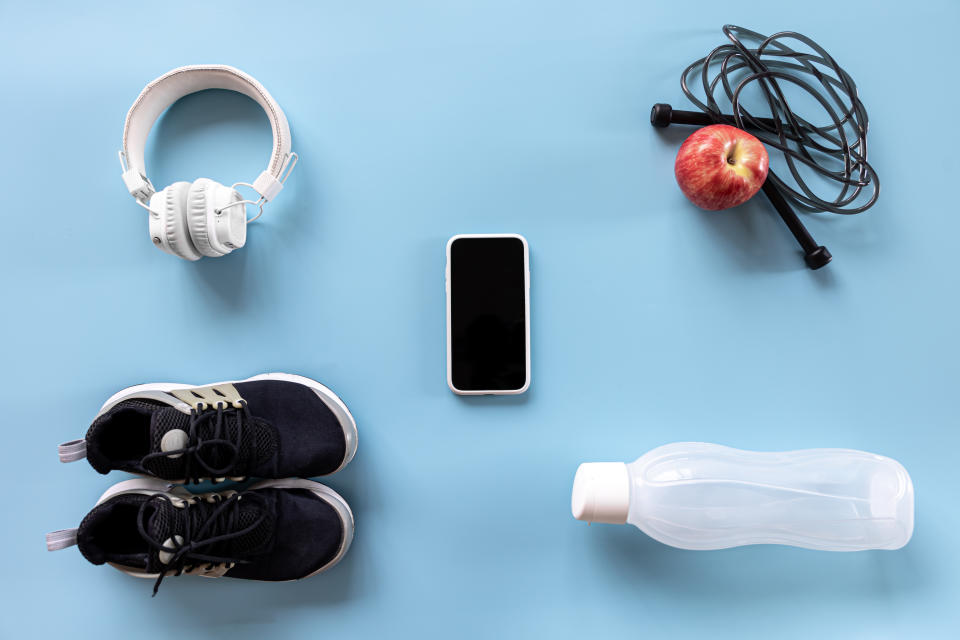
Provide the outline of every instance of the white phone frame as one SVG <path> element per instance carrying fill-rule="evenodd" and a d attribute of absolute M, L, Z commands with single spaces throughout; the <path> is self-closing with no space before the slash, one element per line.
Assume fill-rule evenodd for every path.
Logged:
<path fill-rule="evenodd" d="M 446 295 L 447 370 L 447 383 L 450 390 L 459 395 L 514 395 L 523 393 L 528 390 L 531 380 L 530 316 L 530 287 L 529 248 L 526 238 L 519 234 L 511 233 L 503 234 L 456 234 L 448 240 L 446 247 L 445 287 Z M 451 248 L 453 243 L 460 239 L 481 239 L 484 238 L 515 238 L 521 240 L 523 247 L 524 273 L 525 355 L 526 364 L 525 368 L 526 374 L 523 386 L 519 389 L 503 390 L 462 390 L 455 387 L 452 378 L 451 298 L 451 287 L 450 283 L 451 265 Z"/>

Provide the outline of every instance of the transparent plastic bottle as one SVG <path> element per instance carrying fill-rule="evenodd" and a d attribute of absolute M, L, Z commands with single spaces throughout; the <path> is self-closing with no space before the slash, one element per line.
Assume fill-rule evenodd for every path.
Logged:
<path fill-rule="evenodd" d="M 854 450 L 836 449 L 815 449 L 784 452 L 751 452 L 708 443 L 673 443 L 652 450 L 632 463 L 584 463 L 578 468 L 573 486 L 572 511 L 575 518 L 586 521 L 618 524 L 631 523 L 659 542 L 683 549 L 706 550 L 754 544 L 778 544 L 832 551 L 901 548 L 911 539 L 914 519 L 914 494 L 911 479 L 901 463 L 887 457 Z"/>

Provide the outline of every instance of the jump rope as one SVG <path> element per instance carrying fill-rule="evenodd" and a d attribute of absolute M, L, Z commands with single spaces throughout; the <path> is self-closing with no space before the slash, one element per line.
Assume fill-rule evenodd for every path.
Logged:
<path fill-rule="evenodd" d="M 681 124 L 704 126 L 721 123 L 747 130 L 769 148 L 780 151 L 789 173 L 786 181 L 771 170 L 762 188 L 802 248 L 807 265 L 814 270 L 826 265 L 833 257 L 825 247 L 817 244 L 801 222 L 794 209 L 850 215 L 865 211 L 875 203 L 879 194 L 879 180 L 867 157 L 868 116 L 852 77 L 815 41 L 799 33 L 788 31 L 768 36 L 737 26 L 725 25 L 722 30 L 731 43 L 719 46 L 686 68 L 681 77 L 681 87 L 685 95 L 700 111 L 677 111 L 668 104 L 655 104 L 651 113 L 651 123 L 657 127 Z M 818 125 L 798 115 L 791 107 L 783 89 L 788 85 L 793 85 L 812 97 L 822 109 L 826 124 Z M 765 114 L 761 116 L 749 112 L 742 102 L 746 88 L 753 85 L 759 90 L 761 104 L 765 103 Z M 807 50 L 797 51 L 789 45 L 804 45 Z M 808 176 L 817 176 L 817 187 L 811 184 Z M 692 89 L 699 84 L 703 99 Z"/>

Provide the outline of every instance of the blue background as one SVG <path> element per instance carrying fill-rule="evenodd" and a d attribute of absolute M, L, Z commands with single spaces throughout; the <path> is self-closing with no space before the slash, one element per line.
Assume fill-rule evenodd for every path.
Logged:
<path fill-rule="evenodd" d="M 916 125 L 906 118 L 958 100 L 951 73 L 960 9 L 956 2 L 533 2 L 101 3 L 0 3 L 3 241 L 0 253 L 4 483 L 0 636 L 265 637 L 588 637 L 592 632 L 635 637 L 946 637 L 957 633 L 960 571 L 957 463 L 958 292 L 956 176 L 960 166 L 955 125 L 947 115 Z M 82 435 L 103 400 L 123 386 L 146 381 L 211 382 L 275 370 L 314 376 L 342 396 L 358 420 L 361 444 L 355 462 L 327 482 L 349 500 L 358 519 L 355 545 L 340 567 L 306 582 L 282 584 L 171 578 L 151 601 L 150 584 L 86 562 L 75 549 L 48 555 L 42 533 L 77 525 L 101 492 L 124 475 L 98 476 L 86 464 L 58 465 L 54 445 Z M 652 102 L 684 103 L 677 76 L 685 65 L 724 40 L 719 28 L 728 21 L 766 32 L 793 28 L 817 39 L 853 74 L 871 116 L 870 157 L 885 185 L 878 205 L 861 217 L 807 216 L 812 233 L 836 255 L 834 263 L 816 274 L 805 269 L 789 234 L 762 197 L 726 214 L 707 214 L 688 204 L 673 182 L 673 157 L 687 131 L 657 132 L 647 122 Z M 690 553 L 658 545 L 630 527 L 589 526 L 570 518 L 569 495 L 574 469 L 583 460 L 631 460 L 658 444 L 697 439 L 757 450 L 847 446 L 893 456 L 911 471 L 918 498 L 915 538 L 902 551 L 834 554 L 779 546 Z M 145 214 L 125 193 L 116 156 L 126 111 L 145 83 L 176 66 L 202 62 L 230 63 L 259 78 L 285 109 L 301 159 L 286 189 L 251 230 L 247 247 L 223 259 L 186 263 L 151 248 Z M 531 245 L 533 385 L 524 397 L 458 398 L 445 385 L 443 243 L 456 232 L 522 232 Z M 266 163 L 271 139 L 266 119 L 251 100 L 225 92 L 208 92 L 180 101 L 157 123 L 146 156 L 155 185 L 204 176 L 228 183 L 255 177 Z"/>

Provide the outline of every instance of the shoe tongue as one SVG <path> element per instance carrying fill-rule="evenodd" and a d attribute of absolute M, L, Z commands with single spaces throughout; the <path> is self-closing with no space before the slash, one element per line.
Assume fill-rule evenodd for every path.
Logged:
<path fill-rule="evenodd" d="M 178 450 L 187 446 L 189 438 L 188 434 L 191 416 L 180 411 L 173 407 L 166 407 L 154 412 L 151 417 L 150 426 L 150 452 L 155 453 Z M 148 465 L 148 470 L 158 476 L 170 479 L 183 477 L 186 461 L 181 455 L 176 458 L 165 456 L 151 460 Z"/>
<path fill-rule="evenodd" d="M 194 428 L 196 437 L 202 442 L 211 440 L 217 432 L 217 419 L 223 419 L 218 438 L 235 444 L 239 449 L 233 451 L 225 446 L 211 443 L 201 454 L 212 469 L 223 469 L 231 465 L 232 459 L 238 462 L 226 475 L 249 475 L 250 467 L 269 459 L 276 454 L 275 436 L 271 435 L 268 424 L 256 418 L 251 421 L 243 420 L 243 432 L 241 437 L 241 415 L 235 411 L 229 410 L 224 412 L 221 418 L 212 414 L 202 414 Z M 189 443 L 192 415 L 184 413 L 173 407 L 165 407 L 154 412 L 151 417 L 150 428 L 150 453 L 173 452 L 187 447 Z M 159 477 L 176 481 L 186 479 L 189 454 L 172 454 L 177 457 L 163 455 L 151 459 L 142 465 L 149 472 Z M 190 469 L 191 475 L 208 476 L 208 471 L 195 463 Z"/>
<path fill-rule="evenodd" d="M 145 527 L 146 533 L 154 540 L 161 543 L 168 548 L 176 548 L 183 543 L 191 510 L 201 509 L 207 505 L 176 507 L 165 501 L 157 500 L 153 514 L 148 517 Z M 225 555 L 239 559 L 262 548 L 268 541 L 272 531 L 272 522 L 270 518 L 266 518 L 251 531 L 243 535 L 224 542 L 198 548 L 197 553 L 211 555 Z M 261 511 L 256 504 L 244 504 L 242 497 L 239 506 L 240 511 L 233 531 L 224 531 L 213 522 L 198 539 L 199 527 L 204 526 L 203 518 L 194 519 L 191 533 L 196 543 L 211 536 L 211 531 L 215 531 L 217 536 L 245 529 L 254 524 L 261 515 Z M 172 554 L 156 549 L 151 549 L 147 561 L 149 571 L 156 572 L 168 569 Z M 187 564 L 205 564 L 187 559 Z M 211 511 L 214 507 L 210 505 L 207 510 Z M 230 505 L 229 509 L 238 508 Z"/>
<path fill-rule="evenodd" d="M 177 540 L 174 536 L 179 536 L 186 528 L 186 520 L 185 509 L 177 508 L 168 503 L 155 500 L 153 512 L 148 518 L 145 527 L 148 537 L 155 541 L 163 543 L 167 547 L 173 548 L 182 540 L 182 536 Z M 148 554 L 148 570 L 157 571 L 166 564 L 160 561 L 160 551 L 152 547 Z"/>
<path fill-rule="evenodd" d="M 173 430 L 178 430 L 183 431 L 184 438 L 186 437 L 190 422 L 190 415 L 182 412 L 174 407 L 165 407 L 152 413 L 150 426 L 151 446 L 152 450 L 157 451 L 163 450 L 160 446 L 164 435 Z"/>

